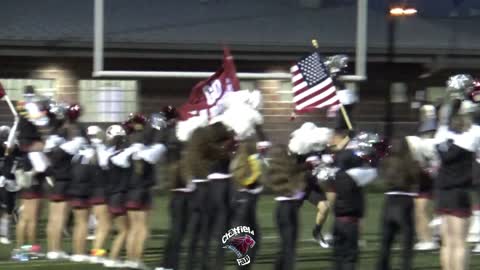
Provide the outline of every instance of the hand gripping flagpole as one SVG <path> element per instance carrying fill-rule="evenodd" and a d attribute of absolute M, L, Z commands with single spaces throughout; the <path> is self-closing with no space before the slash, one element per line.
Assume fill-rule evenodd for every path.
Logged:
<path fill-rule="evenodd" d="M 342 102 L 340 102 L 340 109 L 345 122 L 346 123 L 349 130 L 352 130 L 352 125 L 349 117 L 344 107 Z M 313 39 L 312 42 L 313 47 L 316 49 L 320 48 L 319 47 L 318 42 L 316 39 Z"/>

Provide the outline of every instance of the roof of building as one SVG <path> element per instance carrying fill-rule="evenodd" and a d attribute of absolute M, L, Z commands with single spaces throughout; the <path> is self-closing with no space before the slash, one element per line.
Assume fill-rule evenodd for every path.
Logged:
<path fill-rule="evenodd" d="M 321 47 L 354 49 L 356 37 L 356 12 L 355 1 L 347 0 L 334 1 L 330 0 L 244 0 L 240 1 L 224 0 L 191 0 L 187 1 L 169 0 L 105 0 L 105 40 L 109 46 L 126 46 L 133 49 L 147 46 L 177 46 L 181 44 L 185 49 L 226 44 L 248 47 L 275 49 L 288 48 L 309 48 L 311 38 L 317 38 Z M 93 0 L 72 1 L 58 0 L 10 0 L 2 3 L 3 14 L 0 18 L 0 45 L 78 46 L 77 45 L 92 47 L 93 31 Z M 477 34 L 480 23 L 480 16 L 475 11 L 480 9 L 479 1 L 472 0 L 436 1 L 418 1 L 419 16 L 396 19 L 396 45 L 399 50 L 418 53 L 434 50 L 454 53 L 467 51 L 473 54 L 480 54 L 480 35 Z M 371 0 L 368 17 L 368 45 L 371 50 L 384 50 L 387 46 L 387 20 L 381 0 Z M 308 8 L 298 3 L 307 1 L 319 1 L 319 8 Z"/>

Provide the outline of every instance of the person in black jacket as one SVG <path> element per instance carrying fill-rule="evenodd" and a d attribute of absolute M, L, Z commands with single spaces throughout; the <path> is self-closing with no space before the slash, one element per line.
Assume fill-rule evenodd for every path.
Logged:
<path fill-rule="evenodd" d="M 335 216 L 333 237 L 334 241 L 333 251 L 334 257 L 334 269 L 343 270 L 351 270 L 355 269 L 358 258 L 359 226 L 359 221 L 363 218 L 365 209 L 365 200 L 362 186 L 374 179 L 376 176 L 376 170 L 371 168 L 363 168 L 365 162 L 361 157 L 356 155 L 354 149 L 346 149 L 349 140 L 349 131 L 342 129 L 336 129 L 331 141 L 332 150 L 335 152 L 333 166 L 336 170 L 333 179 L 329 180 L 326 184 L 329 191 L 329 198 L 333 203 L 333 208 Z"/>
<path fill-rule="evenodd" d="M 414 222 L 414 199 L 416 195 L 416 187 L 419 183 L 422 171 L 419 165 L 413 158 L 410 151 L 408 143 L 405 139 L 400 139 L 392 142 L 392 147 L 387 157 L 379 163 L 379 177 L 384 181 L 386 188 L 382 219 L 382 237 L 380 251 L 380 256 L 377 267 L 378 270 L 390 270 L 390 254 L 395 236 L 402 232 L 403 244 L 401 269 L 409 270 L 412 269 L 413 253 L 413 244 L 415 231 Z"/>

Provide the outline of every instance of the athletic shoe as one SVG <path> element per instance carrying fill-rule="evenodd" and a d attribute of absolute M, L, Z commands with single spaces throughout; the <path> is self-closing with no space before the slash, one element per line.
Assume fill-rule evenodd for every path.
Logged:
<path fill-rule="evenodd" d="M 110 259 L 106 259 L 103 263 L 104 267 L 109 268 L 123 268 L 125 264 L 120 261 Z"/>
<path fill-rule="evenodd" d="M 90 234 L 92 235 L 89 235 L 85 238 L 90 241 L 91 241 L 95 240 L 96 236 L 95 238 L 95 234 Z"/>
<path fill-rule="evenodd" d="M 69 255 L 66 253 L 62 251 L 50 251 L 52 252 L 48 252 L 46 256 L 48 260 L 56 260 L 69 259 Z"/>
<path fill-rule="evenodd" d="M 79 254 L 75 254 L 70 257 L 70 260 L 73 262 L 85 262 L 89 260 L 89 257 L 87 255 Z"/>
<path fill-rule="evenodd" d="M 0 237 L 0 244 L 8 245 L 12 243 L 11 242 L 7 237 Z"/>
<path fill-rule="evenodd" d="M 474 249 L 471 251 L 474 253 L 480 253 L 480 244 L 476 244 L 478 245 L 475 245 Z"/>
<path fill-rule="evenodd" d="M 478 234 L 469 234 L 467 238 L 467 242 L 470 243 L 476 243 L 480 242 L 480 235 Z"/>
<path fill-rule="evenodd" d="M 439 249 L 439 244 L 433 241 L 428 241 L 426 242 L 419 242 L 414 245 L 414 250 L 421 251 L 428 251 L 435 250 Z"/>

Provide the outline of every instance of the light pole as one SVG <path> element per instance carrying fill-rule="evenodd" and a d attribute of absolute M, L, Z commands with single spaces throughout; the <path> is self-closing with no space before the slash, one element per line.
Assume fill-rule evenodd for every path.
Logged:
<path fill-rule="evenodd" d="M 404 17 L 416 15 L 418 11 L 414 8 L 402 6 L 394 6 L 391 0 L 389 9 L 387 11 L 387 53 L 387 69 L 389 73 L 389 79 L 393 79 L 394 61 L 395 53 L 396 31 L 396 22 L 398 17 Z M 393 111 L 391 101 L 391 89 L 388 89 L 385 95 L 385 120 L 384 118 L 385 125 L 384 127 L 385 137 L 389 140 L 393 137 Z"/>

